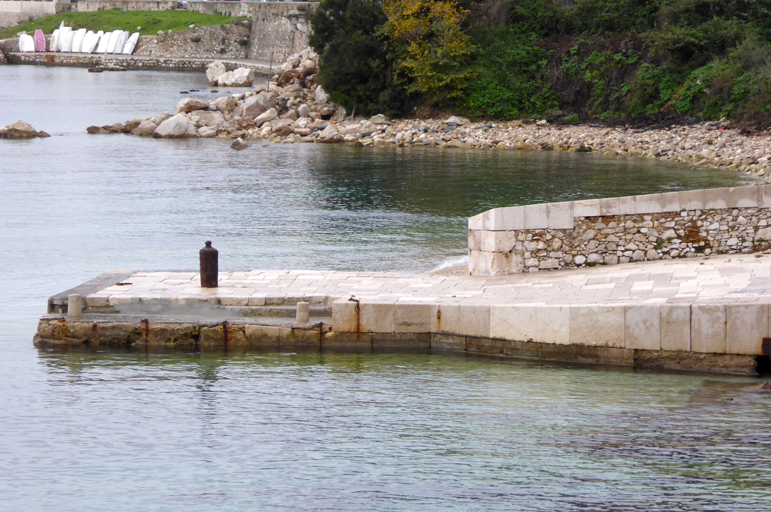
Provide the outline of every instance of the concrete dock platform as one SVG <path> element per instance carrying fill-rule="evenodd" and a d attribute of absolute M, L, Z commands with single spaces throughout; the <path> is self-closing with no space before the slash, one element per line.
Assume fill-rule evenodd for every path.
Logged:
<path fill-rule="evenodd" d="M 288 347 L 437 350 L 570 361 L 751 374 L 766 366 L 770 350 L 771 254 L 760 253 L 655 261 L 526 274 L 495 276 L 448 276 L 389 273 L 261 270 L 220 272 L 218 288 L 201 288 L 198 272 L 115 271 L 50 299 L 48 314 L 41 319 L 37 342 L 112 345 L 250 348 L 255 347 Z M 66 298 L 73 293 L 83 295 L 83 314 L 78 318 L 68 318 Z M 297 302 L 310 302 L 310 320 L 297 325 L 293 312 Z"/>

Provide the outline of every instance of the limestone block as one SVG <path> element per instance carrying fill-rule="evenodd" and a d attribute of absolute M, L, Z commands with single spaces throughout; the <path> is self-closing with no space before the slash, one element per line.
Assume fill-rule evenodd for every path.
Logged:
<path fill-rule="evenodd" d="M 726 306 L 726 353 L 731 354 L 761 355 L 762 349 L 762 339 L 769 335 L 768 305 L 764 304 L 737 304 Z"/>
<path fill-rule="evenodd" d="M 575 306 L 570 308 L 570 345 L 598 346 L 624 348 L 625 326 L 625 306 Z"/>
<path fill-rule="evenodd" d="M 661 213 L 663 209 L 661 194 L 652 194 L 648 195 L 635 196 L 635 213 L 640 214 Z"/>
<path fill-rule="evenodd" d="M 728 188 L 727 207 L 730 208 L 754 208 L 758 207 L 760 196 L 760 191 L 758 187 L 754 186 L 747 186 L 745 187 L 738 187 Z"/>
<path fill-rule="evenodd" d="M 332 303 L 332 328 L 335 332 L 344 333 L 353 333 L 358 331 L 358 322 L 357 309 L 358 303 L 347 299 L 338 299 Z"/>
<path fill-rule="evenodd" d="M 661 212 L 676 212 L 681 211 L 681 192 L 670 192 L 666 193 L 658 194 L 661 200 Z"/>
<path fill-rule="evenodd" d="M 547 203 L 547 220 L 548 228 L 553 229 L 573 229 L 574 223 L 573 202 L 561 202 L 557 203 Z"/>
<path fill-rule="evenodd" d="M 482 231 L 475 229 L 469 229 L 468 240 L 468 249 L 471 251 L 477 251 L 481 250 L 481 240 L 482 236 L 481 235 Z"/>
<path fill-rule="evenodd" d="M 485 243 L 485 233 L 483 230 L 482 235 L 482 250 L 491 252 L 506 253 L 510 252 L 514 248 L 516 241 L 516 233 L 513 231 L 502 231 L 486 232 L 491 234 L 488 237 Z"/>
<path fill-rule="evenodd" d="M 529 306 L 495 305 L 490 307 L 490 337 L 516 341 L 532 341 L 536 339 L 536 306 Z"/>
<path fill-rule="evenodd" d="M 483 229 L 491 231 L 508 231 L 525 229 L 524 211 L 524 207 L 511 207 L 507 208 L 498 208 L 487 211 L 483 215 Z"/>
<path fill-rule="evenodd" d="M 759 190 L 759 206 L 763 208 L 771 208 L 771 184 L 763 184 L 758 186 Z"/>
<path fill-rule="evenodd" d="M 728 206 L 729 188 L 720 188 L 718 189 L 707 189 L 703 191 L 704 195 L 704 209 L 724 209 L 730 207 Z"/>
<path fill-rule="evenodd" d="M 725 325 L 726 315 L 725 306 L 706 304 L 693 304 L 691 307 L 691 350 L 695 352 L 710 353 L 725 353 L 726 345 L 726 330 Z"/>
<path fill-rule="evenodd" d="M 438 311 L 438 305 L 434 304 L 402 302 L 398 301 L 395 306 L 394 323 L 396 333 L 430 333 Z"/>
<path fill-rule="evenodd" d="M 619 215 L 634 215 L 636 212 L 636 200 L 635 196 L 627 196 L 623 197 L 618 197 L 619 205 Z"/>
<path fill-rule="evenodd" d="M 460 310 L 459 305 L 455 304 L 456 305 L 439 305 L 433 318 L 431 324 L 430 331 L 434 333 L 460 334 Z"/>
<path fill-rule="evenodd" d="M 570 308 L 566 306 L 538 306 L 536 309 L 536 341 L 541 343 L 558 344 L 566 345 L 570 343 Z"/>
<path fill-rule="evenodd" d="M 604 198 L 600 200 L 600 216 L 619 215 L 620 209 L 619 198 Z"/>
<path fill-rule="evenodd" d="M 194 125 L 182 114 L 177 114 L 161 123 L 153 133 L 153 137 L 158 138 L 198 138 L 198 133 Z"/>
<path fill-rule="evenodd" d="M 494 253 L 482 251 L 470 251 L 469 260 L 469 270 L 472 275 L 494 275 L 492 268 Z"/>
<path fill-rule="evenodd" d="M 468 230 L 479 230 L 483 229 L 484 212 L 469 218 L 468 223 Z"/>
<path fill-rule="evenodd" d="M 467 336 L 485 337 L 489 337 L 490 333 L 490 307 L 486 305 L 459 305 L 460 321 L 460 334 Z"/>
<path fill-rule="evenodd" d="M 574 201 L 573 210 L 574 217 L 596 217 L 600 216 L 600 199 L 590 199 L 584 200 Z"/>
<path fill-rule="evenodd" d="M 496 231 L 491 231 L 483 230 L 481 233 L 481 251 L 494 252 L 496 251 L 495 243 L 495 239 Z"/>
<path fill-rule="evenodd" d="M 391 301 L 372 300 L 367 302 L 361 301 L 359 305 L 359 327 L 361 332 L 384 333 L 394 332 L 395 303 Z"/>
<path fill-rule="evenodd" d="M 524 267 L 524 261 L 521 255 L 517 254 L 495 252 L 492 259 L 491 270 L 492 275 L 504 275 L 517 273 L 521 273 Z"/>
<path fill-rule="evenodd" d="M 524 208 L 524 219 L 525 229 L 544 229 L 548 228 L 548 221 L 547 206 L 546 202 L 541 204 L 527 205 Z"/>
<path fill-rule="evenodd" d="M 689 305 L 672 305 L 662 304 L 661 309 L 660 327 L 661 329 L 661 349 L 669 351 L 690 351 L 691 347 L 691 310 Z"/>
<path fill-rule="evenodd" d="M 625 311 L 625 347 L 629 349 L 660 350 L 661 346 L 661 328 L 660 324 L 661 314 L 661 307 L 658 305 L 647 305 L 643 306 L 626 306 Z"/>
<path fill-rule="evenodd" d="M 691 191 L 684 191 L 680 192 L 680 202 L 681 210 L 695 210 L 704 209 L 706 201 L 704 190 L 693 190 Z"/>

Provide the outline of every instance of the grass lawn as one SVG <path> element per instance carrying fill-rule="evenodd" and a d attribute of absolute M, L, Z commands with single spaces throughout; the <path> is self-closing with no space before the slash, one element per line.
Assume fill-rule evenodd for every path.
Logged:
<path fill-rule="evenodd" d="M 13 38 L 18 32 L 25 31 L 30 35 L 37 29 L 41 29 L 47 36 L 63 22 L 74 29 L 83 28 L 95 31 L 101 30 L 108 31 L 119 29 L 131 32 L 139 32 L 143 35 L 155 35 L 158 31 L 179 30 L 187 30 L 192 23 L 200 26 L 225 25 L 238 18 L 222 15 L 207 15 L 185 10 L 163 11 L 128 11 L 113 10 L 107 11 L 77 13 L 73 12 L 63 13 L 28 22 L 0 31 L 0 39 Z"/>

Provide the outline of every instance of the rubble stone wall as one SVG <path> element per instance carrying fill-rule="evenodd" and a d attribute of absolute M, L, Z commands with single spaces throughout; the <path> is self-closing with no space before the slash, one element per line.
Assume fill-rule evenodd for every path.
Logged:
<path fill-rule="evenodd" d="M 308 38 L 310 31 L 310 18 L 317 7 L 318 3 L 249 2 L 189 2 L 188 10 L 209 14 L 226 14 L 236 17 L 248 17 L 251 21 L 251 36 L 247 58 L 282 63 L 292 54 L 300 52 L 308 47 Z"/>
<path fill-rule="evenodd" d="M 235 21 L 231 24 L 201 27 L 185 31 L 170 31 L 153 36 L 141 36 L 134 55 L 141 56 L 158 56 L 179 58 L 246 59 L 250 43 L 250 22 Z"/>
<path fill-rule="evenodd" d="M 469 272 L 473 275 L 498 275 L 599 265 L 612 265 L 626 262 L 705 256 L 712 254 L 748 253 L 770 249 L 771 237 L 771 184 L 745 187 L 701 190 L 626 197 L 531 205 L 490 210 L 469 219 Z"/>

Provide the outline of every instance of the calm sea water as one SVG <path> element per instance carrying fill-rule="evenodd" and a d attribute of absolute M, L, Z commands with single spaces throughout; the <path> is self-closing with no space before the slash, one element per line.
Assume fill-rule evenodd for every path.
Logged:
<path fill-rule="evenodd" d="M 0 269 L 5 287 L 0 309 L 0 511 L 391 510 L 764 510 L 771 496 L 770 395 L 755 391 L 756 379 L 670 375 L 424 355 L 261 354 L 156 354 L 36 350 L 31 339 L 48 297 L 111 269 L 195 269 L 198 249 L 209 238 L 220 251 L 221 269 L 282 268 L 425 271 L 465 255 L 465 218 L 492 207 L 545 201 L 740 184 L 735 174 L 650 161 L 569 154 L 416 149 L 378 149 L 257 143 L 238 153 L 222 140 L 171 141 L 85 134 L 86 127 L 173 111 L 184 90 L 197 97 L 214 98 L 201 74 L 136 72 L 91 74 L 82 69 L 0 66 L 0 125 L 23 119 L 53 137 L 29 141 L 0 141 Z"/>

